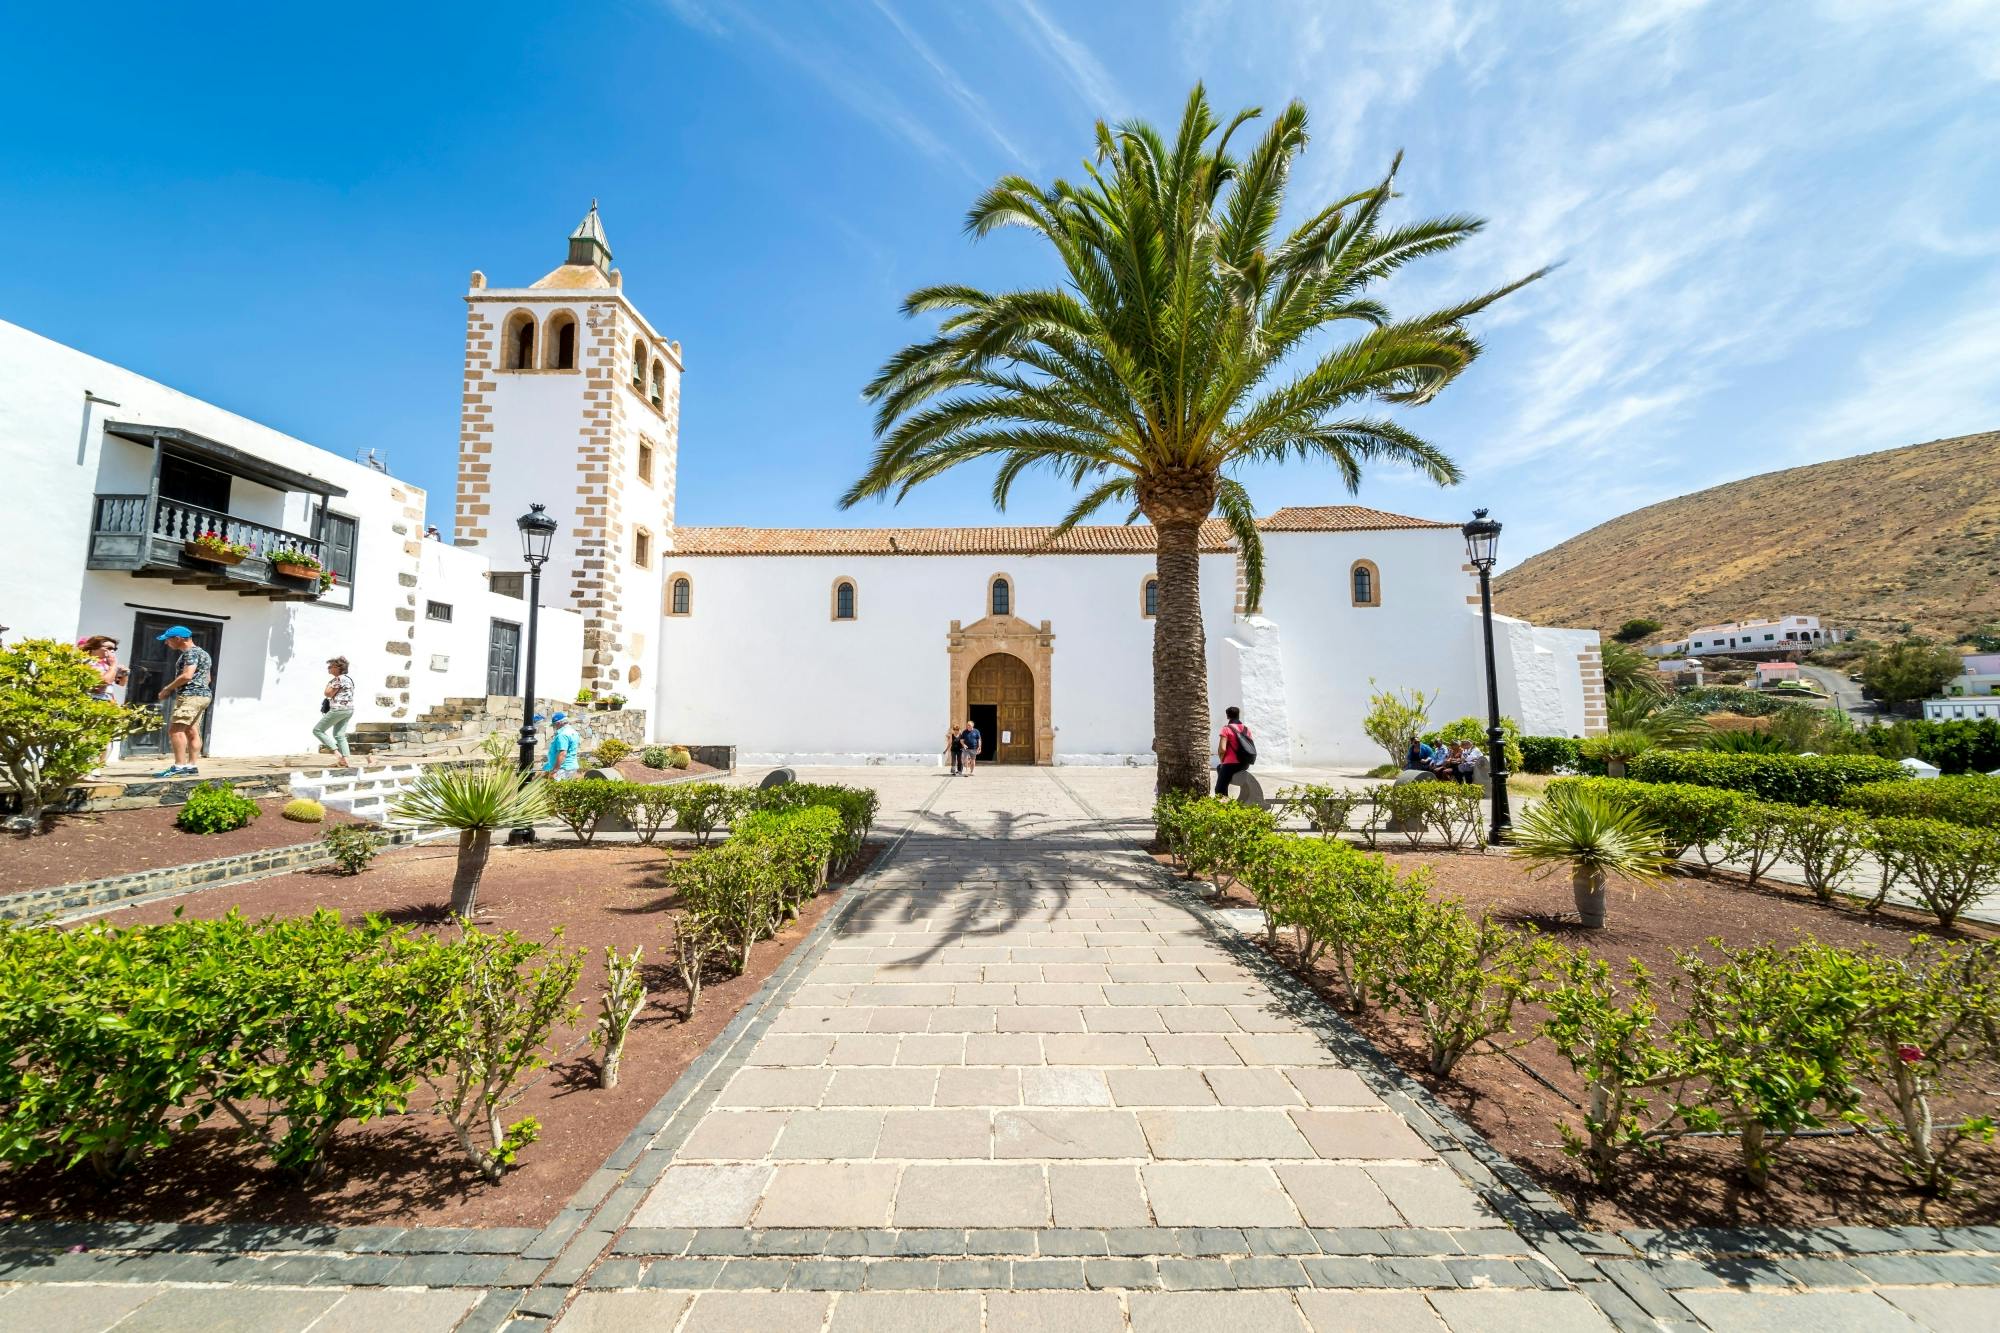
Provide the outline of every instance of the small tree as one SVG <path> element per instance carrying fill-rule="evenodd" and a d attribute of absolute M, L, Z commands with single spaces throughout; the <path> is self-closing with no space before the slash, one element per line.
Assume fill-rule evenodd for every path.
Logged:
<path fill-rule="evenodd" d="M 1920 637 L 1911 637 L 1871 653 L 1863 664 L 1860 674 L 1862 683 L 1884 703 L 1893 706 L 1933 697 L 1964 669 L 1961 659 L 1950 649 Z"/>
<path fill-rule="evenodd" d="M 1624 622 L 1614 636 L 1617 641 L 1628 644 L 1637 643 L 1658 632 L 1664 627 L 1661 621 L 1649 618 L 1633 618 Z"/>
<path fill-rule="evenodd" d="M 1370 694 L 1370 709 L 1363 719 L 1363 732 L 1386 750 L 1390 763 L 1400 767 L 1411 745 L 1428 729 L 1430 709 L 1439 697 L 1436 691 L 1427 694 L 1417 688 L 1395 692 L 1379 691 Z"/>
<path fill-rule="evenodd" d="M 1592 930 L 1604 927 L 1606 883 L 1612 876 L 1635 883 L 1655 882 L 1667 868 L 1660 832 L 1637 811 L 1612 798 L 1585 789 L 1563 788 L 1527 809 L 1515 825 L 1510 853 L 1547 873 L 1562 865 L 1571 869 L 1574 900 L 1583 926 Z"/>
<path fill-rule="evenodd" d="M 495 830 L 530 825 L 550 813 L 549 791 L 527 775 L 496 763 L 469 768 L 428 767 L 396 803 L 390 814 L 395 820 L 428 828 L 450 828 L 460 831 L 458 855 L 451 893 L 450 911 L 454 917 L 467 918 L 474 912 L 478 887 L 490 853 L 491 836 Z"/>
<path fill-rule="evenodd" d="M 102 681 L 87 657 L 75 647 L 47 639 L 28 639 L 0 651 L 0 771 L 20 797 L 20 817 L 30 833 L 42 831 L 48 807 L 58 802 L 70 786 L 97 766 L 108 744 L 155 719 L 152 713 L 91 697 Z"/>
<path fill-rule="evenodd" d="M 620 955 L 614 948 L 606 946 L 607 972 L 599 1002 L 599 1013 L 591 1037 L 592 1045 L 603 1050 L 599 1079 L 600 1086 L 608 1089 L 617 1087 L 624 1048 L 632 1026 L 645 1006 L 647 990 L 641 969 L 643 946 L 635 948 L 629 958 Z"/>

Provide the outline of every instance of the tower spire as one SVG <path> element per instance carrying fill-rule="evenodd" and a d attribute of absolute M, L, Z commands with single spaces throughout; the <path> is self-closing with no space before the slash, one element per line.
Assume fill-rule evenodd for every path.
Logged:
<path fill-rule="evenodd" d="M 589 265 L 608 272 L 612 259 L 612 253 L 605 235 L 598 210 L 598 202 L 594 197 L 588 211 L 576 229 L 570 234 L 567 265 Z"/>

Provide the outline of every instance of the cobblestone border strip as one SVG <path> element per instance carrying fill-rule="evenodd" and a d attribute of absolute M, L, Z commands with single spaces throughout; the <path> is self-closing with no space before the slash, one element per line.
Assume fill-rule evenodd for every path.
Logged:
<path fill-rule="evenodd" d="M 705 1110 L 726 1080 L 717 1080 L 704 1101 L 695 1100 L 713 1073 L 734 1071 L 773 1021 L 784 997 L 794 990 L 881 868 L 886 866 L 945 787 L 942 781 L 866 873 L 840 891 L 841 897 L 550 1224 L 538 1229 L 238 1224 L 23 1222 L 0 1224 L 0 1283 L 221 1283 L 329 1286 L 478 1286 L 496 1289 L 471 1314 L 461 1330 L 535 1326 L 559 1311 L 570 1290 L 603 1253 L 692 1126 L 690 1121 L 656 1157 L 654 1138 L 685 1109 Z"/>
<path fill-rule="evenodd" d="M 1002 1259 L 1095 1258 L 1220 1258 L 1272 1256 L 1526 1258 L 1531 1253 L 1516 1232 L 1506 1227 L 1458 1228 L 1154 1227 L 1115 1228 L 870 1228 L 756 1229 L 745 1227 L 679 1228 L 628 1227 L 612 1248 L 617 1257 L 724 1259 L 736 1257 Z"/>
<path fill-rule="evenodd" d="M 850 916 L 946 788 L 941 778 L 868 870 L 841 891 L 840 898 L 638 1124 L 605 1163 L 521 1254 L 551 1261 L 537 1283 L 516 1302 L 514 1325 L 524 1330 L 558 1315 L 575 1289 L 602 1260 L 644 1197 L 664 1172 L 672 1157 L 776 1018 L 785 1003 L 829 947 L 842 922 Z"/>
<path fill-rule="evenodd" d="M 52 914 L 59 922 L 149 900 L 205 889 L 227 886 L 326 864 L 331 860 L 322 841 L 313 841 L 176 866 L 156 868 L 104 879 L 35 889 L 0 897 L 0 920 L 33 921 Z M 385 848 L 416 841 L 415 832 L 407 829 L 385 829 Z"/>

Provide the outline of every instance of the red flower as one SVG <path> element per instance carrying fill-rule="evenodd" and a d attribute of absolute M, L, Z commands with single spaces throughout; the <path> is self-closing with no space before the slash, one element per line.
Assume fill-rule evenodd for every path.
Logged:
<path fill-rule="evenodd" d="M 1920 1048 L 1909 1044 L 1900 1044 L 1897 1049 L 1897 1055 L 1905 1064 L 1920 1062 L 1923 1058 L 1923 1053 Z"/>

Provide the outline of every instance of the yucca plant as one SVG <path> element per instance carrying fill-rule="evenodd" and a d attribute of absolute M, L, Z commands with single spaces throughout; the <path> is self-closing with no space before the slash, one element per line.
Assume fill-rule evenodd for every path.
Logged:
<path fill-rule="evenodd" d="M 1607 700 L 1606 721 L 1610 732 L 1633 731 L 1646 733 L 1652 743 L 1650 748 L 1679 749 L 1691 748 L 1703 742 L 1713 729 L 1705 717 L 1689 705 L 1643 689 L 1628 689 L 1612 693 Z"/>
<path fill-rule="evenodd" d="M 1624 778 L 1629 762 L 1657 745 L 1654 739 L 1647 731 L 1634 728 L 1611 729 L 1606 735 L 1587 738 L 1578 748 L 1584 758 L 1605 764 L 1606 774 L 1613 778 Z"/>
<path fill-rule="evenodd" d="M 1468 215 L 1392 222 L 1396 167 L 1368 189 L 1287 208 L 1286 190 L 1307 140 L 1306 108 L 1291 102 L 1248 144 L 1253 109 L 1221 121 L 1197 85 L 1171 138 L 1141 121 L 1099 126 L 1084 178 L 1042 185 L 1015 174 L 1003 178 L 972 206 L 966 228 L 976 237 L 1019 226 L 1046 242 L 1061 271 L 1055 286 L 995 292 L 956 282 L 922 288 L 905 298 L 905 314 L 940 316 L 939 332 L 894 354 L 865 392 L 877 407 L 878 452 L 841 504 L 896 497 L 962 463 L 997 463 L 992 499 L 1000 509 L 1023 474 L 1045 469 L 1081 494 L 1052 537 L 1107 507 L 1152 523 L 1159 590 L 1152 659 L 1158 791 L 1202 792 L 1207 782 L 1210 717 L 1199 574 L 1204 525 L 1216 518 L 1242 554 L 1248 604 L 1257 605 L 1263 577 L 1262 545 L 1243 473 L 1288 460 L 1327 465 L 1353 491 L 1369 463 L 1397 463 L 1444 485 L 1461 475 L 1447 455 L 1378 407 L 1407 408 L 1435 399 L 1480 353 L 1472 317 L 1539 274 L 1417 313 L 1393 314 L 1374 289 L 1408 264 L 1452 250 L 1484 225 Z"/>
<path fill-rule="evenodd" d="M 1514 824 L 1510 854 L 1538 867 L 1545 874 L 1562 865 L 1571 869 L 1575 904 L 1583 927 L 1601 930 L 1605 921 L 1605 885 L 1611 876 L 1641 884 L 1657 880 L 1668 866 L 1661 831 L 1647 823 L 1633 808 L 1588 790 L 1560 789 L 1527 809 Z"/>
<path fill-rule="evenodd" d="M 530 825 L 550 814 L 549 792 L 528 774 L 496 764 L 461 767 L 434 766 L 427 768 L 393 805 L 390 816 L 397 821 L 426 828 L 458 829 L 460 836 L 450 904 L 452 916 L 463 918 L 473 915 L 478 887 L 488 860 L 493 831 Z"/>

